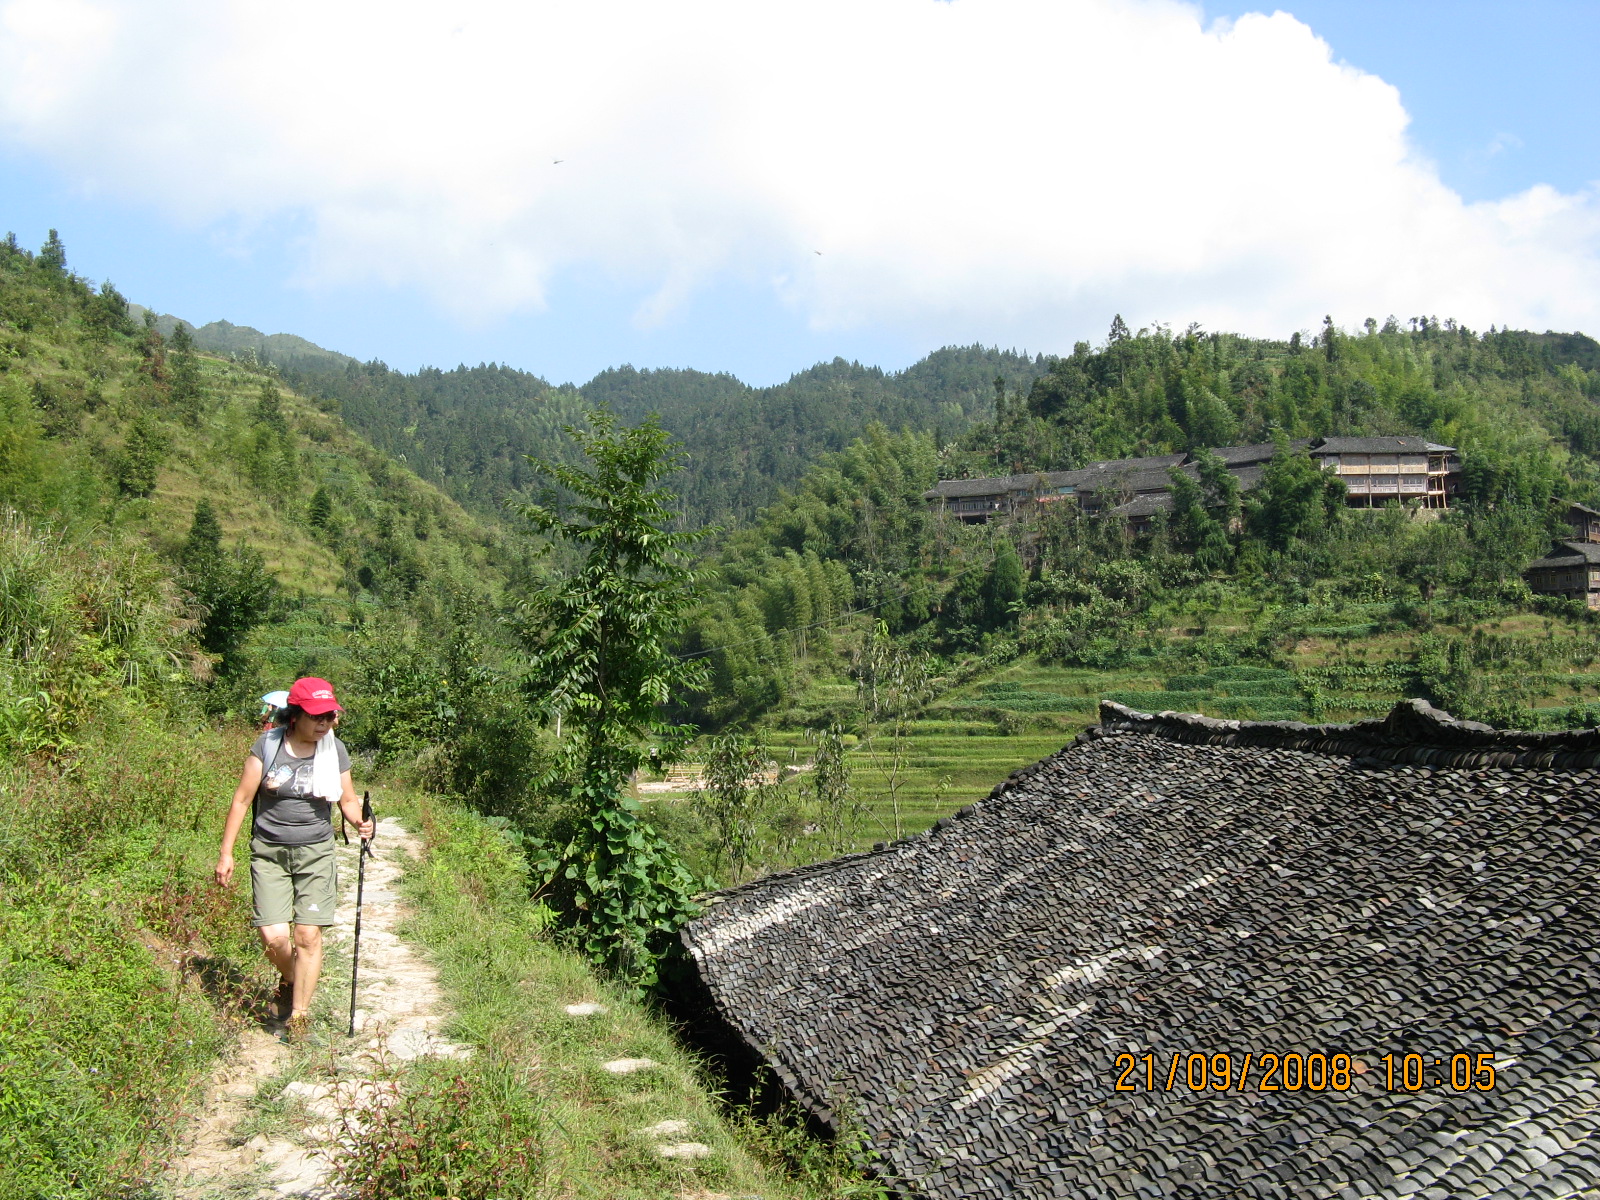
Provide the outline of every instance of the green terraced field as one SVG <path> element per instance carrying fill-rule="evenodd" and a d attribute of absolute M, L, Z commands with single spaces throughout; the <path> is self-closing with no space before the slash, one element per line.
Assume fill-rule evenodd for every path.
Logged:
<path fill-rule="evenodd" d="M 916 725 L 906 739 L 903 780 L 899 789 L 901 833 L 910 834 L 924 829 L 961 806 L 983 797 L 1011 772 L 1059 750 L 1090 720 L 1084 719 L 1073 729 L 1032 729 L 1010 736 L 997 734 L 990 723 L 974 723 L 969 734 L 952 732 L 948 720 Z M 888 775 L 893 759 L 887 737 L 856 747 L 853 753 L 853 786 L 864 799 L 870 798 L 872 811 L 863 821 L 857 840 L 859 849 L 896 836 L 893 806 L 890 801 Z M 809 748 L 798 734 L 785 734 L 773 739 L 781 759 L 793 748 L 801 762 L 809 761 Z M 802 774 L 793 786 L 804 788 L 809 780 Z"/>
<path fill-rule="evenodd" d="M 899 794 L 899 833 L 917 833 L 965 804 L 982 798 L 1011 772 L 1054 753 L 1097 719 L 1100 700 L 1111 699 L 1145 711 L 1176 710 L 1234 719 L 1350 721 L 1382 716 L 1415 685 L 1410 663 L 1418 634 L 1396 629 L 1352 645 L 1314 636 L 1298 641 L 1291 656 L 1294 671 L 1258 665 L 1208 666 L 1197 656 L 1191 666 L 1146 666 L 1106 671 L 1048 666 L 1022 659 L 936 696 L 907 733 Z M 851 750 L 854 793 L 867 810 L 855 834 L 854 850 L 896 837 L 896 815 L 889 794 L 890 738 L 883 733 Z M 1600 675 L 1581 654 L 1570 666 L 1536 672 L 1537 715 L 1555 724 L 1600 716 Z M 790 728 L 768 731 L 778 763 L 801 768 L 784 783 L 797 826 L 817 824 L 807 769 L 813 751 L 803 732 Z M 820 713 L 849 714 L 856 704 L 856 686 L 846 679 L 825 677 L 812 680 L 787 718 L 788 725 L 813 724 Z M 1594 634 L 1519 615 L 1490 624 L 1487 631 L 1593 642 Z M 772 867 L 830 857 L 821 834 L 801 832 Z M 648 795 L 653 802 L 680 805 L 690 793 L 679 791 Z M 1354 616 L 1369 606 L 1348 606 Z"/>

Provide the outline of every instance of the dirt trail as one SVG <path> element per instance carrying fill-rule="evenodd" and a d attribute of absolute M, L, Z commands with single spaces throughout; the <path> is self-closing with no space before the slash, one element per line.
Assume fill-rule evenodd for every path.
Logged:
<path fill-rule="evenodd" d="M 341 1107 L 360 1105 L 379 1093 L 369 1078 L 390 1073 L 396 1064 L 425 1055 L 461 1056 L 468 1050 L 439 1038 L 437 1031 L 447 1015 L 433 967 L 394 932 L 405 914 L 392 887 L 402 873 L 402 860 L 418 855 L 421 844 L 394 819 L 381 820 L 366 871 L 356 1038 L 345 1040 L 342 1029 L 321 1049 L 300 1056 L 300 1076 L 284 1083 L 282 1076 L 296 1057 L 275 1035 L 278 1027 L 248 1029 L 235 1053 L 214 1074 L 186 1151 L 173 1165 L 168 1183 L 174 1200 L 211 1200 L 323 1195 Z M 257 1094 L 268 1079 L 274 1082 L 262 1100 L 291 1100 L 292 1134 L 243 1138 L 239 1127 L 251 1115 Z M 348 951 L 353 933 L 357 871 L 356 849 L 340 847 L 340 922 L 326 931 L 330 946 Z M 335 968 L 324 972 L 320 1000 L 332 999 L 341 1013 L 348 1013 L 349 975 Z"/>

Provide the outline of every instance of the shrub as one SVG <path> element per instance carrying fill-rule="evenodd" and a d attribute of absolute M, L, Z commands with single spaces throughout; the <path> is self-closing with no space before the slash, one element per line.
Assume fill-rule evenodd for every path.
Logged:
<path fill-rule="evenodd" d="M 434 1196 L 462 1200 L 493 1200 L 500 1197 L 540 1194 L 543 1190 L 545 1158 L 542 1145 L 545 1120 L 534 1091 L 523 1076 L 536 1069 L 484 1053 L 467 1064 L 420 1063 L 403 1087 L 378 1092 L 376 1104 L 347 1104 L 341 1112 L 345 1152 L 333 1158 L 333 1176 L 340 1194 L 356 1200 L 388 1200 L 393 1197 Z"/>

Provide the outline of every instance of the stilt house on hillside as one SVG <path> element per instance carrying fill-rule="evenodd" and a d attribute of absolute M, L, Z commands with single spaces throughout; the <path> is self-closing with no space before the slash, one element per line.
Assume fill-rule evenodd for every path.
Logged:
<path fill-rule="evenodd" d="M 1531 590 L 1537 594 L 1562 596 L 1583 601 L 1590 609 L 1600 609 L 1600 544 L 1578 540 L 1561 540 L 1553 543 L 1549 553 L 1528 565 L 1523 574 Z"/>
<path fill-rule="evenodd" d="M 1571 528 L 1573 541 L 1600 543 L 1600 511 L 1586 505 L 1575 502 L 1566 502 L 1562 510 L 1562 517 Z"/>
<path fill-rule="evenodd" d="M 1592 1196 L 1600 1185 L 1600 882 L 1600 731 L 1504 734 L 1408 700 L 1383 719 L 1345 726 L 1250 723 L 1102 707 L 1100 725 L 921 836 L 724 891 L 683 932 L 709 1028 L 720 1030 L 725 1050 L 764 1063 L 818 1121 L 856 1124 L 904 1194 L 934 1198 L 1312 1197 L 1421 1198 Z"/>
<path fill-rule="evenodd" d="M 979 479 L 941 480 L 924 494 L 924 499 L 967 523 L 983 522 L 1033 506 L 1071 499 L 1086 513 L 1101 513 L 1124 517 L 1136 531 L 1147 527 L 1156 513 L 1172 508 L 1170 468 L 1176 467 L 1192 478 L 1199 478 L 1192 455 L 1169 455 L 1096 462 L 1075 470 L 1028 473 Z M 1459 486 L 1460 465 L 1454 448 L 1411 437 L 1331 438 L 1291 443 L 1291 449 L 1304 450 L 1325 469 L 1338 474 L 1346 486 L 1347 502 L 1352 507 L 1380 507 L 1394 500 L 1429 509 L 1447 509 Z M 1242 494 L 1257 488 L 1276 447 L 1267 443 L 1214 450 L 1238 481 Z"/>

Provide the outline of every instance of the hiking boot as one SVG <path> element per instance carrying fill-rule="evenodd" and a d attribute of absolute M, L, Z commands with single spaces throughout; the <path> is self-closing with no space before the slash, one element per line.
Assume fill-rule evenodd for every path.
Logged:
<path fill-rule="evenodd" d="M 292 1015 L 293 997 L 293 983 L 289 980 L 282 980 L 273 996 L 269 1000 L 267 1006 L 267 1012 L 270 1019 L 276 1021 L 285 1021 Z"/>

